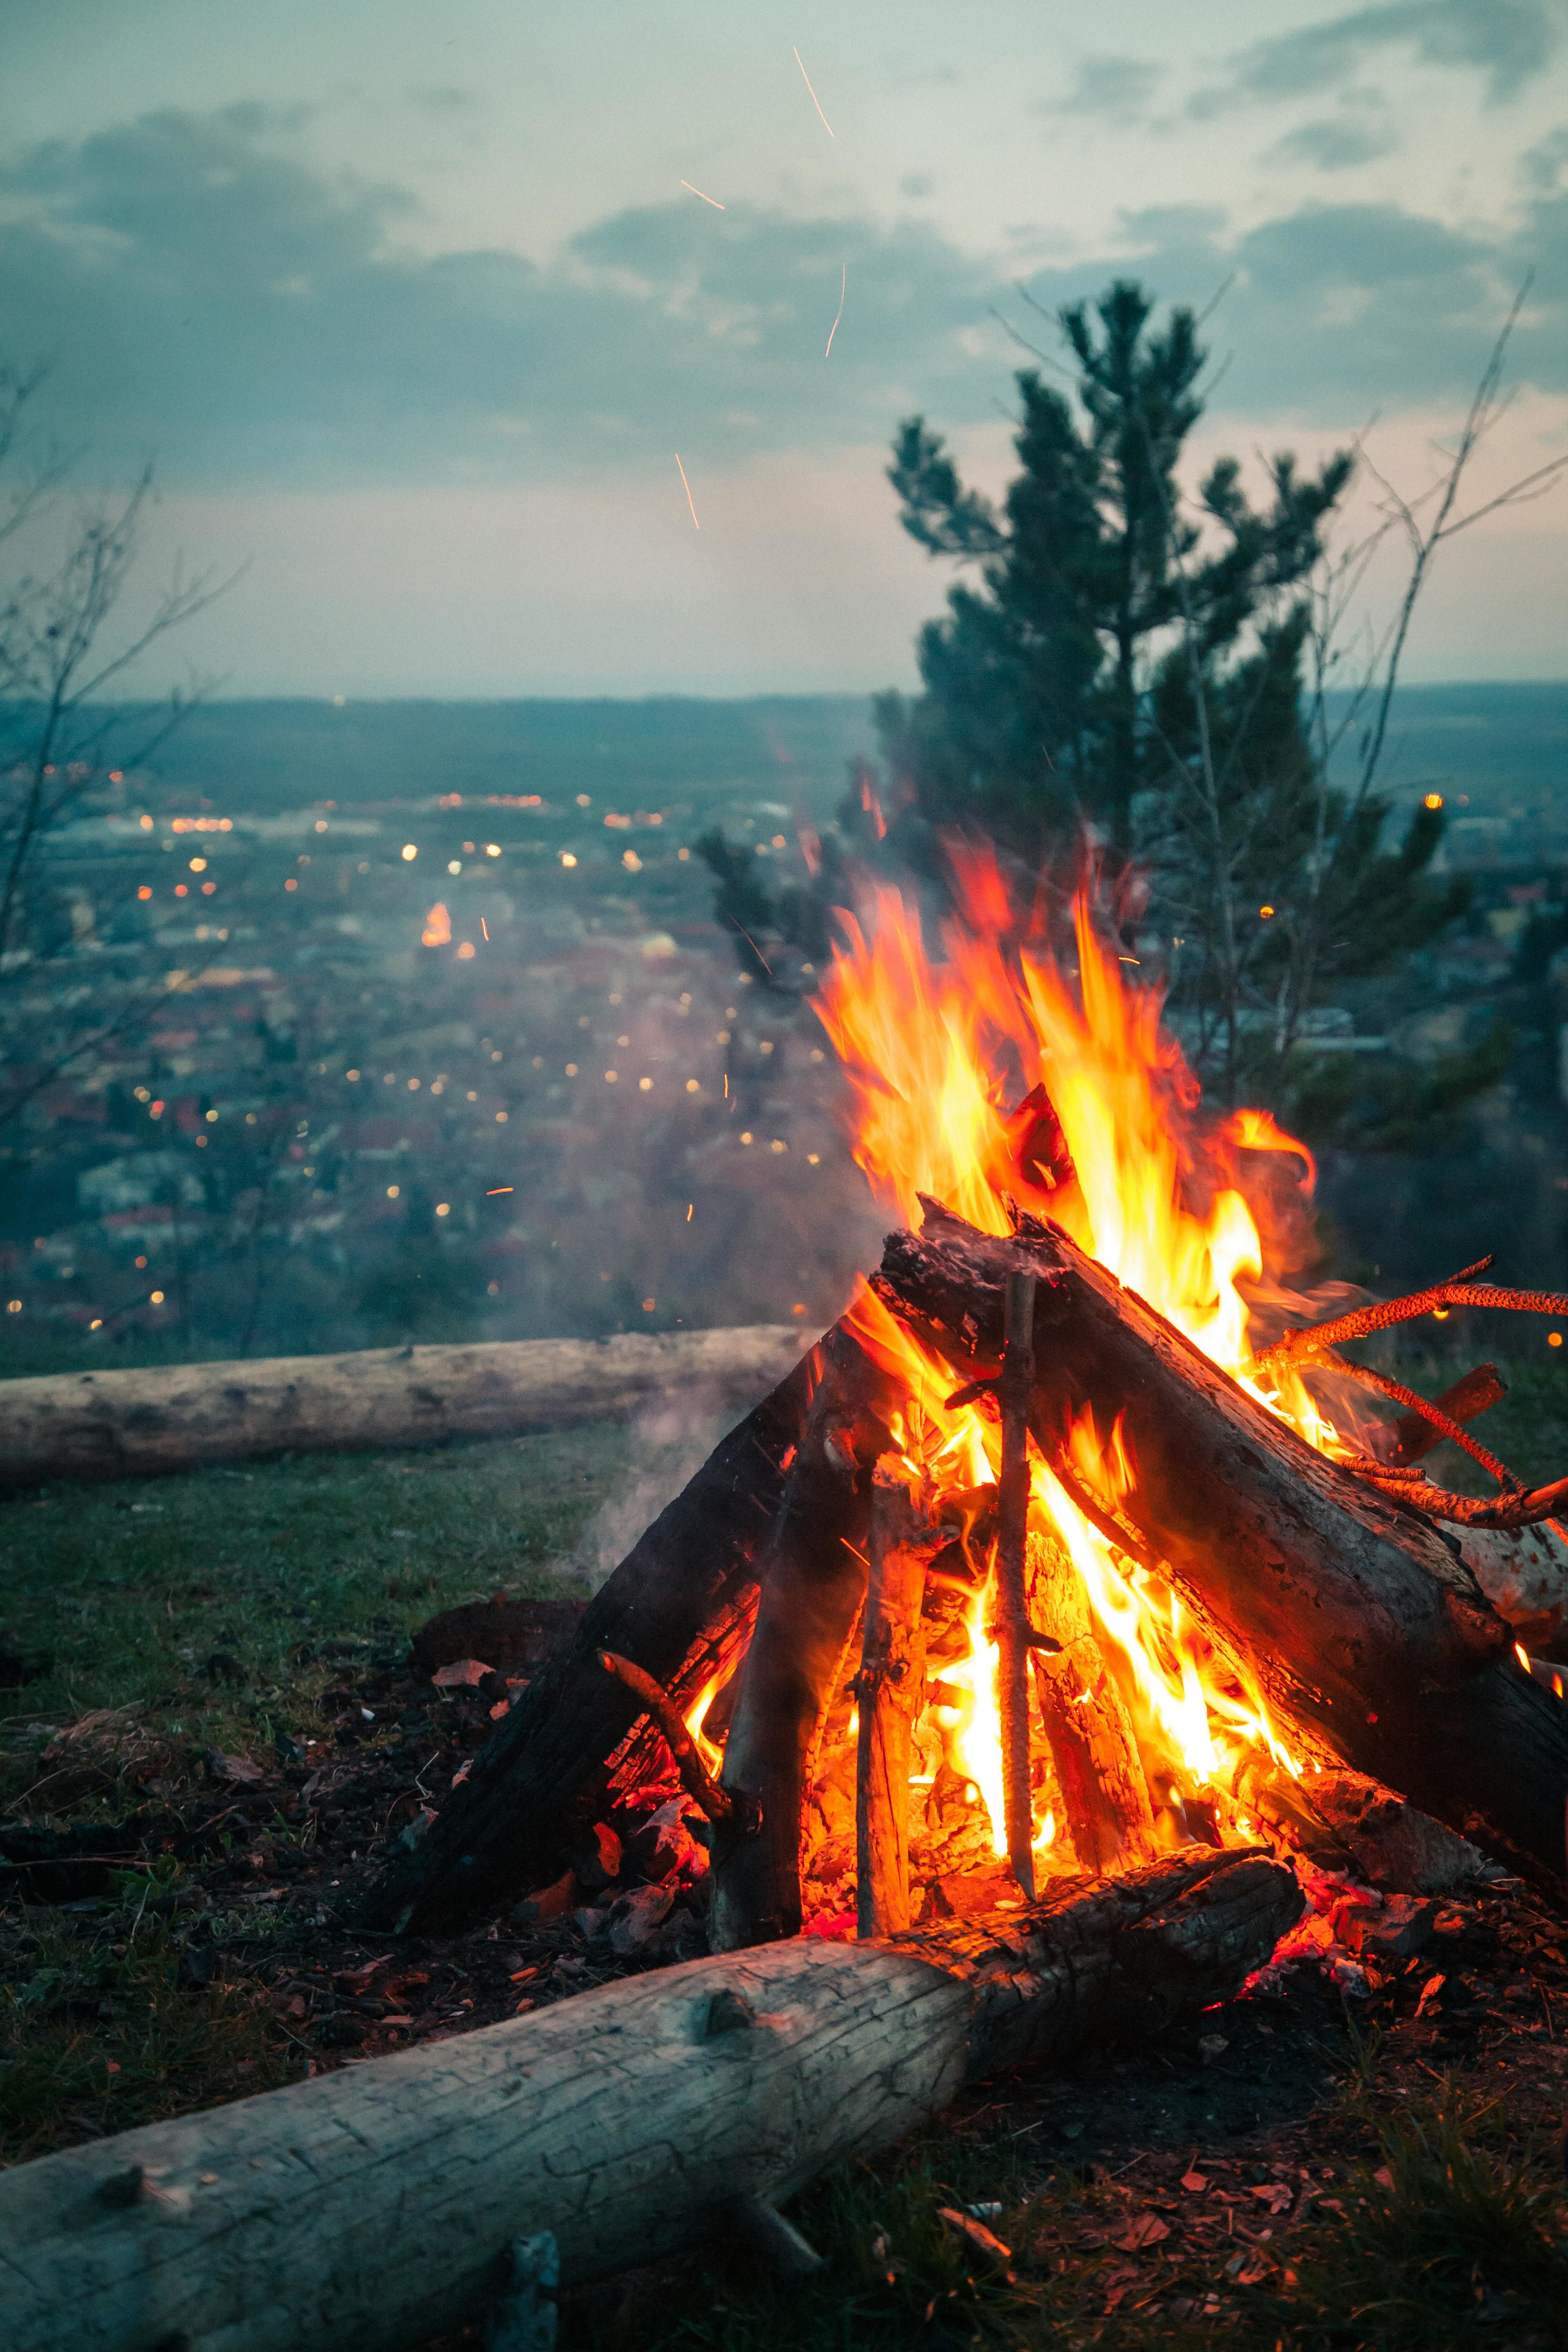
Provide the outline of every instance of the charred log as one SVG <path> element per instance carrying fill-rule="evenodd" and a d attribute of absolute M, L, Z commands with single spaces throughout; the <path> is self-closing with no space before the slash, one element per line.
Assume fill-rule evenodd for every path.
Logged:
<path fill-rule="evenodd" d="M 655 1520 L 590 1604 L 573 1640 L 544 1666 L 479 1753 L 468 1781 L 453 1792 L 417 1846 L 397 1850 L 370 1894 L 366 1921 L 381 1928 L 431 1927 L 560 1874 L 572 1837 L 590 1819 L 620 1748 L 645 1709 L 637 1696 L 597 1664 L 602 1649 L 628 1657 L 667 1692 L 678 1709 L 689 1706 L 742 1640 L 754 1601 L 759 1560 L 784 1494 L 785 1459 L 804 1436 L 817 1361 L 814 1352 L 726 1437 L 684 1490 Z"/>
<path fill-rule="evenodd" d="M 865 1353 L 837 1328 L 822 1342 L 820 1377 L 764 1556 L 756 1625 L 746 1654 L 725 1754 L 722 1785 L 753 1801 L 761 1814 L 761 1830 L 748 1836 L 725 1824 L 713 1836 L 714 1889 L 710 1934 L 717 1949 L 731 1950 L 797 1934 L 802 1925 L 799 1860 L 802 1825 L 823 1726 L 833 1693 L 848 1678 L 850 1646 L 866 1590 L 872 1469 L 889 1439 L 879 1408 L 884 1384 Z"/>
<path fill-rule="evenodd" d="M 1006 1276 L 1024 1268 L 1038 1274 L 1032 1431 L 1049 1461 L 1062 1462 L 1070 1428 L 1086 1414 L 1104 1438 L 1119 1417 L 1137 1482 L 1110 1512 L 1136 1556 L 1157 1559 L 1223 1653 L 1247 1661 L 1271 1706 L 1315 1733 L 1333 1754 L 1499 1853 L 1563 1874 L 1568 1771 L 1568 1712 L 1512 1658 L 1510 1631 L 1438 1528 L 1310 1448 L 1138 1297 L 1056 1230 L 1028 1220 L 1019 1241 L 993 1240 L 928 1202 L 923 1232 L 890 1236 L 875 1286 L 883 1300 L 938 1349 L 961 1377 L 992 1377 L 1000 1362 Z"/>

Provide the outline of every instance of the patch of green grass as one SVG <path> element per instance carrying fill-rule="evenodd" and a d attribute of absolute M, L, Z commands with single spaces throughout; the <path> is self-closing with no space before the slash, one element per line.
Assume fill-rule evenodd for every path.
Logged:
<path fill-rule="evenodd" d="M 331 1656 L 398 1649 L 430 1613 L 498 1591 L 553 1590 L 546 1574 L 618 1482 L 626 1435 L 610 1426 L 395 1457 L 304 1456 L 255 1467 L 51 1491 L 0 1502 L 0 1629 L 26 1660 L 47 1669 L 8 1700 L 13 1752 L 0 1762 L 0 1799 L 32 1777 L 39 1738 L 26 1734 L 28 1723 L 60 1724 L 95 1708 L 127 1708 L 140 1728 L 186 1748 L 246 1752 L 277 1736 L 320 1728 L 314 1701 L 339 1667 Z M 234 1664 L 208 1674 L 215 1653 Z"/>
<path fill-rule="evenodd" d="M 1549 1483 L 1568 1474 L 1568 1346 L 1549 1349 L 1546 1332 L 1560 1327 L 1537 1315 L 1508 1318 L 1532 1344 L 1506 1356 L 1490 1352 L 1480 1337 L 1461 1355 L 1418 1350 L 1406 1338 L 1398 1345 L 1358 1350 L 1366 1360 L 1426 1398 L 1436 1398 L 1473 1363 L 1494 1360 L 1508 1393 L 1472 1426 L 1474 1436 L 1531 1486 Z M 1445 1442 L 1425 1457 L 1422 1465 L 1431 1480 L 1451 1491 L 1479 1495 L 1496 1492 L 1495 1482 L 1457 1446 Z"/>
<path fill-rule="evenodd" d="M 1375 2346 L 1385 2352 L 1445 2352 L 1468 2340 L 1568 2346 L 1568 2219 L 1561 2162 L 1542 2134 L 1514 2129 L 1501 2105 L 1480 2105 L 1448 2084 L 1428 2102 L 1413 2104 L 1381 2127 L 1382 2165 L 1350 2173 L 1340 2190 L 1341 2212 L 1302 2242 L 1298 2298 L 1271 2303 L 1272 2319 L 1291 2324 L 1288 2342 Z M 1270 2312 L 1258 2312 L 1267 2333 Z"/>
<path fill-rule="evenodd" d="M 805 2280 L 782 2281 L 741 2247 L 671 2294 L 668 2282 L 635 2284 L 594 2299 L 579 2314 L 572 2339 L 600 2352 L 807 2352 L 807 2347 L 907 2347 L 1034 2343 L 1040 2322 L 1052 2316 L 1048 2293 L 1015 2267 L 987 2262 L 942 2226 L 941 2209 L 1000 2201 L 1004 2210 L 984 2224 L 1005 2243 L 1016 2246 L 1023 2183 L 1016 2145 L 931 2136 L 905 2146 L 896 2168 L 859 2161 L 841 2165 L 795 2200 L 788 2216 L 824 2260 L 824 2269 Z"/>
<path fill-rule="evenodd" d="M 153 1874 L 124 1873 L 116 1906 L 86 1918 L 41 1907 L 0 1915 L 0 2161 L 15 2161 L 56 2145 L 74 2128 L 78 2137 L 132 2128 L 167 2114 L 240 2097 L 299 2076 L 303 2054 L 260 2003 L 254 1987 L 216 1983 L 204 1990 L 181 1979 L 181 1952 L 167 1904 L 177 1893 L 178 1865 L 165 1863 Z"/>

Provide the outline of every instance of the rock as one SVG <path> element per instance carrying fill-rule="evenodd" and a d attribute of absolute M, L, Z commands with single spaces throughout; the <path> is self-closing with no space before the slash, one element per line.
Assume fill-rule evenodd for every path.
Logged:
<path fill-rule="evenodd" d="M 645 1952 L 673 1908 L 673 1895 L 667 1886 L 641 1886 L 618 1896 L 610 1908 L 607 1922 L 611 1948 L 618 1957 L 634 1957 Z"/>
<path fill-rule="evenodd" d="M 265 1770 L 251 1759 L 243 1756 L 229 1755 L 215 1748 L 206 1749 L 204 1759 L 208 1778 L 238 1786 L 250 1786 L 262 1782 L 267 1777 Z"/>

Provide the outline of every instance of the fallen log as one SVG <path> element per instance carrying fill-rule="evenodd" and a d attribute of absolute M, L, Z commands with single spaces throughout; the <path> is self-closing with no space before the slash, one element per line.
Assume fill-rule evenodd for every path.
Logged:
<path fill-rule="evenodd" d="M 479 1750 L 468 1780 L 451 1793 L 419 1842 L 396 1847 L 363 1906 L 367 1925 L 400 1931 L 444 1925 L 479 1905 L 559 1876 L 574 1834 L 590 1820 L 626 1738 L 645 1711 L 641 1699 L 599 1664 L 601 1651 L 625 1657 L 654 1680 L 680 1712 L 737 1653 L 750 1627 L 756 1592 L 757 1563 L 784 1495 L 785 1462 L 801 1445 L 820 1355 L 815 1349 L 724 1439 L 684 1489 L 654 1521 L 591 1602 L 573 1639 L 551 1658 Z"/>
<path fill-rule="evenodd" d="M 1105 1441 L 1118 1420 L 1136 1483 L 1111 1508 L 1081 1496 L 1136 1557 L 1159 1560 L 1223 1652 L 1247 1664 L 1272 1708 L 1319 1734 L 1333 1754 L 1500 1854 L 1563 1874 L 1568 1773 L 1568 1711 L 1518 1665 L 1510 1631 L 1438 1528 L 1307 1445 L 1131 1291 L 1058 1231 L 1028 1219 L 1018 1241 L 989 1238 L 930 1202 L 921 1233 L 892 1234 L 872 1287 L 965 1379 L 994 1378 L 1001 1361 L 1005 1278 L 1020 1269 L 1038 1274 L 1031 1432 L 1066 1482 L 1068 1432 L 1087 1413 Z"/>
<path fill-rule="evenodd" d="M 520 2239 L 553 2236 L 563 2284 L 581 2283 L 705 2242 L 731 2225 L 738 2200 L 787 2198 L 831 2163 L 890 2143 L 941 2110 L 966 2078 L 1077 2051 L 1088 2038 L 1146 2032 L 1233 1992 L 1304 1907 L 1293 1875 L 1257 1853 L 1205 1850 L 1169 1856 L 1114 1882 L 1071 1885 L 1027 1910 L 862 1946 L 802 1938 L 647 1974 L 508 2023 L 25 2164 L 0 2176 L 0 2285 L 9 2352 L 165 2352 L 174 2344 L 214 2352 L 405 2352 L 478 2317 L 513 2283 L 510 2249 Z"/>
<path fill-rule="evenodd" d="M 751 1394 L 777 1381 L 800 1356 L 804 1335 L 791 1328 L 765 1326 L 659 1335 L 623 1334 L 599 1342 L 567 1339 L 427 1347 L 62 1375 L 0 1381 L 0 1488 L 173 1473 L 207 1465 L 289 1453 L 425 1447 L 460 1438 L 496 1437 L 620 1418 L 661 1396 L 703 1390 Z"/>

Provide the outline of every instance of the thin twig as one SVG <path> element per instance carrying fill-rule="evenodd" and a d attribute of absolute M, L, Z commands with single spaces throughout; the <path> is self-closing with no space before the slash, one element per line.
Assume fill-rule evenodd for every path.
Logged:
<path fill-rule="evenodd" d="M 732 1823 L 752 1833 L 761 1825 L 761 1808 L 750 1792 L 727 1790 L 712 1779 L 702 1762 L 696 1743 L 669 1696 L 646 1671 L 616 1653 L 602 1649 L 596 1654 L 599 1665 L 636 1695 L 666 1740 L 685 1790 L 711 1822 Z"/>

